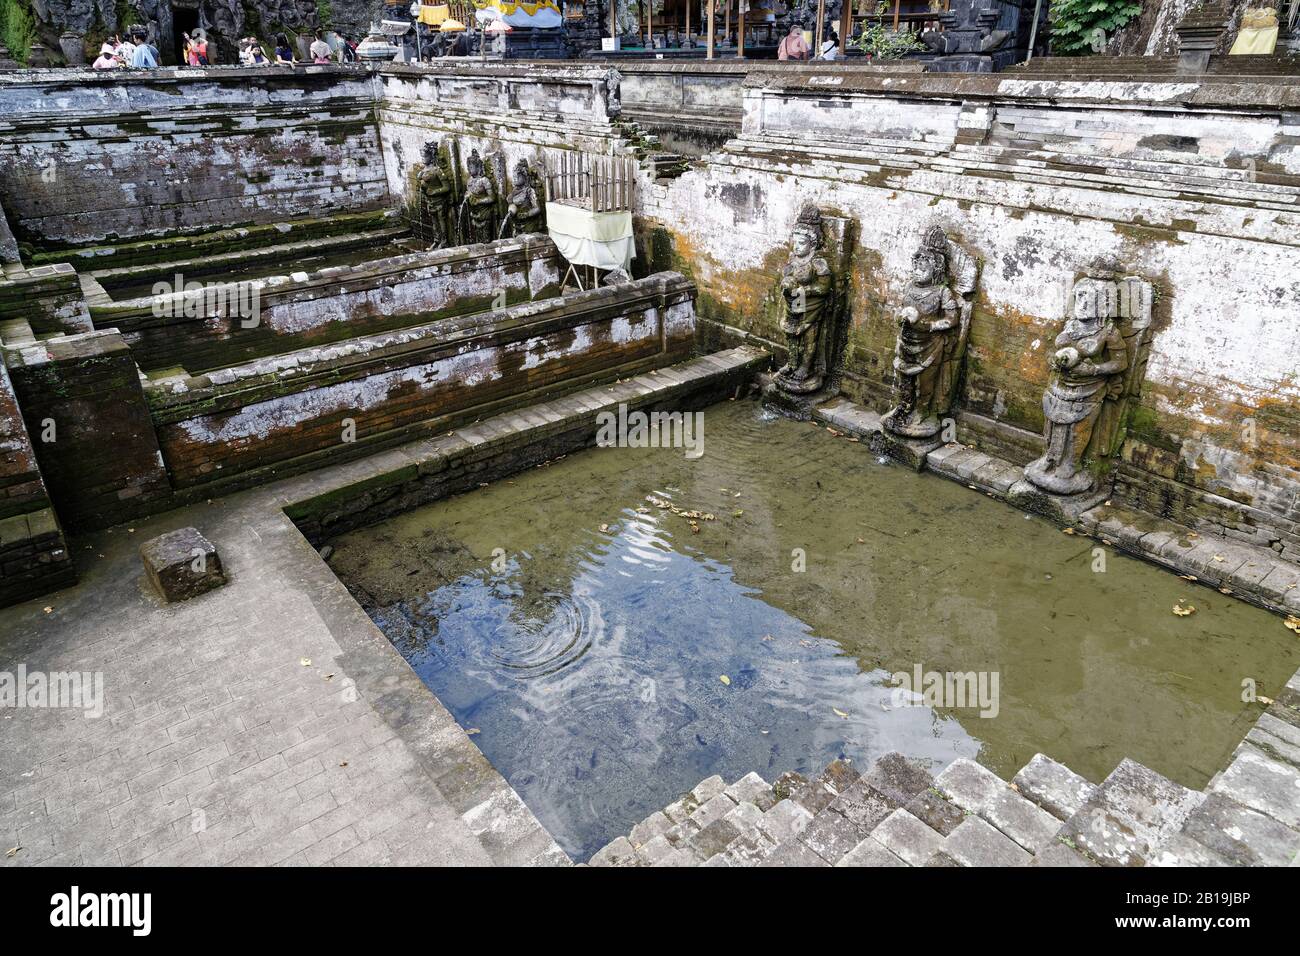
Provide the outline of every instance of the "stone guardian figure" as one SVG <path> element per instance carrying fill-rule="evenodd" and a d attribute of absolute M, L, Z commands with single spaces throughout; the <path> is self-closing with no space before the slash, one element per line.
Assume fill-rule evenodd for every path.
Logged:
<path fill-rule="evenodd" d="M 484 162 L 477 149 L 473 149 L 467 161 L 469 178 L 459 212 L 459 221 L 462 242 L 466 244 L 491 242 L 496 238 L 497 196 L 495 185 L 487 174 Z"/>
<path fill-rule="evenodd" d="M 774 383 L 779 390 L 792 395 L 805 395 L 820 390 L 827 381 L 831 318 L 835 307 L 835 278 L 822 252 L 823 238 L 821 214 L 813 205 L 803 207 L 794 228 L 789 257 L 781 272 L 781 290 L 785 305 L 781 328 L 786 340 L 788 361 L 776 374 Z"/>
<path fill-rule="evenodd" d="M 507 238 L 519 235 L 545 232 L 545 209 L 531 168 L 526 160 L 521 159 L 515 164 L 512 177 L 512 187 L 507 196 L 507 209 L 499 234 L 499 238 Z"/>
<path fill-rule="evenodd" d="M 429 249 L 439 249 L 451 244 L 449 240 L 453 202 L 453 185 L 447 170 L 441 160 L 437 143 L 431 139 L 422 145 L 423 162 L 416 175 L 416 230 L 419 238 L 430 243 Z"/>
<path fill-rule="evenodd" d="M 1150 323 L 1150 286 L 1135 277 L 1117 281 L 1112 266 L 1098 262 L 1072 287 L 1072 313 L 1055 341 L 1055 350 L 1049 358 L 1051 378 L 1043 399 L 1046 447 L 1043 455 L 1025 467 L 1025 479 L 1038 489 L 1060 496 L 1080 495 L 1097 489 L 1104 461 L 1114 453 L 1120 423 L 1116 408 L 1135 390 L 1139 355 Z M 1117 319 L 1129 317 L 1131 333 L 1126 336 Z"/>
<path fill-rule="evenodd" d="M 969 298 L 975 288 L 979 262 L 949 240 L 941 227 L 933 226 L 926 233 L 912 259 L 912 278 L 899 314 L 899 330 L 894 361 L 896 406 L 881 420 L 885 429 L 898 436 L 915 439 L 933 438 L 942 429 L 942 419 L 948 415 L 955 399 L 970 326 L 972 304 Z"/>

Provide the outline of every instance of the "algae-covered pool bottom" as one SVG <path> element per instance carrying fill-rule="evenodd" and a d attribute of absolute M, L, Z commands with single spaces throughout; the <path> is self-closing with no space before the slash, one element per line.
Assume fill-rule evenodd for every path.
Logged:
<path fill-rule="evenodd" d="M 1127 755 L 1193 788 L 1221 767 L 1259 710 L 1241 699 L 1246 678 L 1270 697 L 1300 665 L 1300 645 L 1277 617 L 1118 553 L 951 482 L 876 461 L 866 448 L 818 427 L 772 418 L 749 401 L 708 408 L 702 457 L 691 461 L 681 449 L 597 448 L 339 538 L 332 566 L 392 642 L 569 854 L 580 860 L 712 773 L 731 781 L 753 770 L 770 780 L 786 769 L 814 773 L 839 755 L 863 764 L 892 749 L 931 761 L 935 770 L 958 756 L 974 757 L 1007 779 L 1040 750 L 1097 782 Z M 966 700 L 930 697 L 931 707 L 893 685 L 890 674 L 973 673 Z M 695 521 L 659 506 L 714 515 Z M 1175 616 L 1173 605 L 1196 607 L 1192 615 Z"/>

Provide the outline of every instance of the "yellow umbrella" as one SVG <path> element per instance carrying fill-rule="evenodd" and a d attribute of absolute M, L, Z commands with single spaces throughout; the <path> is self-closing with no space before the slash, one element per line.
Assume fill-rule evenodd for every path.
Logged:
<path fill-rule="evenodd" d="M 463 23 L 453 18 L 449 18 L 443 21 L 439 29 L 440 32 L 463 32 L 466 28 Z"/>

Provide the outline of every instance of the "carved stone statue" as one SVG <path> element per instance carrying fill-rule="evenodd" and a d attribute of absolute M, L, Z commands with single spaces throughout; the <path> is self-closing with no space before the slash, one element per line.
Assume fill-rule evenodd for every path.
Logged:
<path fill-rule="evenodd" d="M 469 178 L 459 214 L 461 238 L 464 244 L 490 242 L 496 238 L 497 199 L 496 188 L 491 178 L 487 175 L 484 161 L 475 148 L 466 162 Z"/>
<path fill-rule="evenodd" d="M 1032 486 L 1056 495 L 1080 495 L 1097 489 L 1103 464 L 1115 452 L 1122 437 L 1124 403 L 1136 392 L 1144 363 L 1151 310 L 1151 285 L 1136 277 L 1118 277 L 1107 263 L 1097 263 L 1072 288 L 1072 313 L 1055 341 L 1055 350 L 1049 358 L 1052 376 L 1043 398 L 1046 446 L 1045 454 L 1025 467 L 1025 478 Z"/>
<path fill-rule="evenodd" d="M 835 278 L 826 259 L 822 254 L 823 236 L 821 213 L 810 204 L 800 213 L 793 232 L 790 255 L 781 273 L 781 290 L 786 306 L 781 328 L 786 340 L 789 361 L 775 375 L 775 385 L 787 394 L 802 395 L 817 391 L 826 384 L 828 373 L 828 356 L 831 344 L 831 318 L 836 307 Z"/>
<path fill-rule="evenodd" d="M 432 249 L 438 249 L 450 244 L 451 211 L 453 207 L 453 185 L 451 177 L 441 161 L 438 144 L 431 140 L 425 142 L 422 148 L 423 162 L 416 175 L 416 197 L 417 207 L 415 221 L 417 233 L 421 239 L 429 242 Z"/>
<path fill-rule="evenodd" d="M 521 159 L 514 166 L 511 191 L 507 194 L 507 211 L 500 230 L 500 239 L 524 234 L 544 232 L 545 228 L 545 209 L 530 166 L 526 161 Z"/>
<path fill-rule="evenodd" d="M 894 363 L 896 406 L 881 420 L 885 430 L 907 438 L 930 438 L 938 434 L 954 400 L 969 331 L 972 305 L 968 297 L 974 292 L 978 268 L 977 260 L 949 241 L 941 227 L 933 226 L 926 232 L 912 260 L 912 284 L 904 295 Z"/>

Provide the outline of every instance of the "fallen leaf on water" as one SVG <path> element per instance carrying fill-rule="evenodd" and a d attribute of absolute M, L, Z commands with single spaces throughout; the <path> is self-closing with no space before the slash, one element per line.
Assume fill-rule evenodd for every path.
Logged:
<path fill-rule="evenodd" d="M 1194 575 L 1189 574 L 1185 575 L 1179 575 L 1179 577 L 1185 580 L 1192 581 L 1196 581 L 1199 579 Z"/>
<path fill-rule="evenodd" d="M 1067 527 L 1062 529 L 1062 533 L 1069 535 L 1075 535 L 1075 529 Z"/>
<path fill-rule="evenodd" d="M 729 686 L 731 682 L 730 678 L 724 674 L 719 676 L 719 678 L 722 683 Z"/>
<path fill-rule="evenodd" d="M 1189 616 L 1195 612 L 1195 607 L 1189 604 L 1185 607 L 1181 604 L 1175 604 L 1172 609 L 1174 615 L 1182 617 Z"/>
<path fill-rule="evenodd" d="M 335 675 L 331 673 L 324 676 L 323 680 L 328 681 L 332 681 Z"/>
<path fill-rule="evenodd" d="M 308 667 L 312 666 L 312 660 L 305 657 L 301 659 L 300 664 L 303 666 Z"/>
<path fill-rule="evenodd" d="M 860 443 L 860 439 L 857 437 L 851 437 L 847 440 L 852 443 Z"/>
<path fill-rule="evenodd" d="M 1219 592 L 1228 595 L 1232 594 L 1231 589 L 1227 588 L 1219 588 Z"/>
<path fill-rule="evenodd" d="M 1212 560 L 1216 562 L 1222 562 L 1226 560 L 1224 555 L 1220 554 L 1214 554 Z"/>
<path fill-rule="evenodd" d="M 1262 695 L 1257 695 L 1255 699 L 1257 702 L 1266 707 L 1271 705 L 1275 702 L 1273 699 Z"/>
<path fill-rule="evenodd" d="M 765 641 L 770 641 L 775 640 L 771 634 L 767 634 L 763 636 L 762 641 L 767 642 Z"/>
<path fill-rule="evenodd" d="M 838 437 L 841 433 L 835 429 L 827 426 L 826 430 L 833 436 Z"/>
<path fill-rule="evenodd" d="M 1293 615 L 1288 615 L 1284 623 L 1286 627 L 1299 634 L 1300 634 L 1300 618 Z"/>
<path fill-rule="evenodd" d="M 479 728 L 474 727 L 466 729 L 466 735 L 476 735 L 481 732 Z"/>
<path fill-rule="evenodd" d="M 48 614 L 52 612 L 53 608 L 51 606 L 47 606 L 43 608 L 44 613 Z"/>
<path fill-rule="evenodd" d="M 832 707 L 833 712 L 838 716 L 845 719 L 849 718 L 849 714 L 840 710 L 836 708 Z"/>
<path fill-rule="evenodd" d="M 733 517 L 739 517 L 743 516 L 744 512 L 743 510 L 737 510 L 733 512 Z"/>
<path fill-rule="evenodd" d="M 609 533 L 611 527 L 607 524 L 601 524 L 599 530 L 603 533 Z"/>

